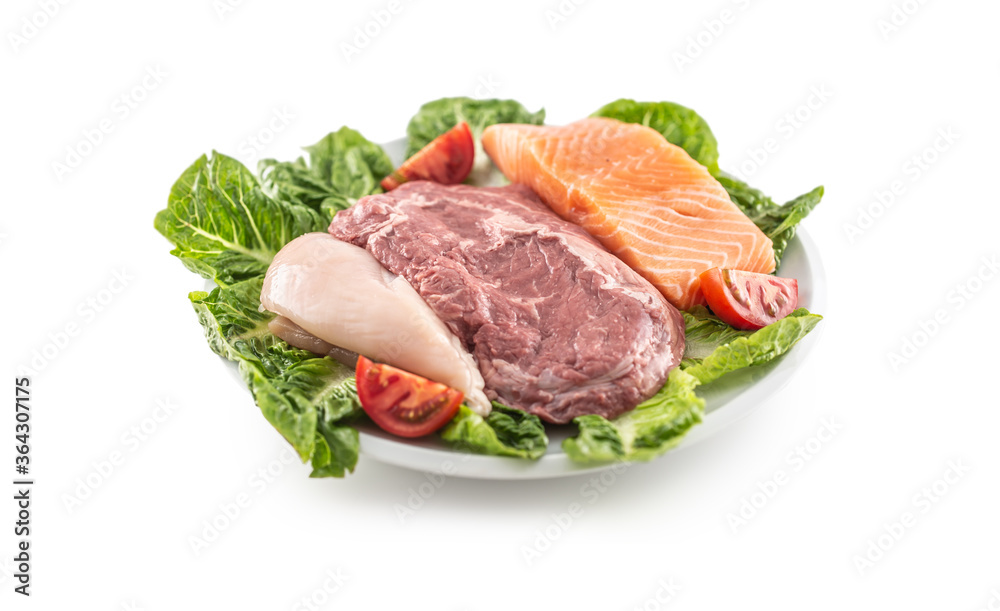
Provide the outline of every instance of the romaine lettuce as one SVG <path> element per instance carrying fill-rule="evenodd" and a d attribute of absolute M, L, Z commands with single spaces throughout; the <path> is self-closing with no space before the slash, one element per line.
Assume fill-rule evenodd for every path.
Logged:
<path fill-rule="evenodd" d="M 788 351 L 818 324 L 822 317 L 800 307 L 780 320 L 757 331 L 749 332 L 738 332 L 740 336 L 734 337 L 730 334 L 719 334 L 714 338 L 719 344 L 712 352 L 703 358 L 685 358 L 685 371 L 697 378 L 702 384 L 706 384 L 732 371 L 768 362 Z"/>
<path fill-rule="evenodd" d="M 191 292 L 190 298 L 212 349 L 223 357 L 238 363 L 241 375 L 266 419 L 289 441 L 303 461 L 312 460 L 314 476 L 342 476 L 355 467 L 359 448 L 357 431 L 347 425 L 361 413 L 355 388 L 353 370 L 333 360 L 291 347 L 268 331 L 267 322 L 275 315 L 259 311 L 262 278 L 255 278 L 226 287 L 219 287 L 209 292 Z"/>
<path fill-rule="evenodd" d="M 506 184 L 506 179 L 494 166 L 483 149 L 481 141 L 482 132 L 490 125 L 501 123 L 519 123 L 539 125 L 544 122 L 545 109 L 532 113 L 518 102 L 511 100 L 487 99 L 482 100 L 465 97 L 440 99 L 424 104 L 410 120 L 407 129 L 407 157 L 411 156 L 439 136 L 464 120 L 469 126 L 473 137 L 475 150 L 473 167 L 466 183 L 484 186 Z"/>
<path fill-rule="evenodd" d="M 665 386 L 653 397 L 641 403 L 634 409 L 610 421 L 599 415 L 586 415 L 573 419 L 580 429 L 578 435 L 564 440 L 562 447 L 572 461 L 583 463 L 618 461 L 649 461 L 679 444 L 688 429 L 701 422 L 705 402 L 693 390 L 700 383 L 697 379 L 678 367 L 670 373 Z"/>
<path fill-rule="evenodd" d="M 410 120 L 407 129 L 407 157 L 411 156 L 435 139 L 462 121 L 468 123 L 477 147 L 477 158 L 481 158 L 482 153 L 480 138 L 484 129 L 491 125 L 501 123 L 521 123 L 539 125 L 544 122 L 545 111 L 529 112 L 521 103 L 511 100 L 487 99 L 475 99 L 467 97 L 454 97 L 435 100 L 424 104 Z"/>
<path fill-rule="evenodd" d="M 210 157 L 202 156 L 183 173 L 171 189 L 167 207 L 155 217 L 155 228 L 176 246 L 170 253 L 179 258 L 187 268 L 222 285 L 229 285 L 264 273 L 273 257 L 282 246 L 302 233 L 325 230 L 326 224 L 315 211 L 303 206 L 290 205 L 272 199 L 263 192 L 255 176 L 239 162 L 215 151 Z"/>
<path fill-rule="evenodd" d="M 382 147 L 367 140 L 358 132 L 345 126 L 336 132 L 332 132 L 315 144 L 304 148 L 310 154 L 308 163 L 301 157 L 291 162 L 282 162 L 272 159 L 261 160 L 258 168 L 266 191 L 277 199 L 305 205 L 322 214 L 328 224 L 336 212 L 347 208 L 363 196 L 381 192 L 380 181 L 393 170 L 392 162 Z"/>
<path fill-rule="evenodd" d="M 598 415 L 587 415 L 573 419 L 580 432 L 562 443 L 568 456 L 576 462 L 647 461 L 675 447 L 690 428 L 701 421 L 705 401 L 696 395 L 695 388 L 736 370 L 768 362 L 788 351 L 818 323 L 821 317 L 801 308 L 759 331 L 737 331 L 700 309 L 685 314 L 687 348 L 682 365 L 671 372 L 666 384 L 657 394 L 634 409 L 610 421 Z"/>
<path fill-rule="evenodd" d="M 271 313 L 259 310 L 260 303 L 259 299 L 263 278 L 259 276 L 242 282 L 209 292 L 200 291 L 192 292 L 189 296 L 210 346 L 214 352 L 227 359 L 238 362 L 245 360 L 259 361 L 266 375 L 279 375 L 289 367 L 315 355 L 309 352 L 291 347 L 268 331 L 267 323 L 275 316 Z"/>
<path fill-rule="evenodd" d="M 714 174 L 718 171 L 718 147 L 716 139 L 706 121 L 694 111 L 681 105 L 670 102 L 639 102 L 629 99 L 619 99 L 604 106 L 596 111 L 592 116 L 613 118 L 624 122 L 641 124 L 659 131 L 671 143 L 682 148 L 696 161 L 707 168 Z"/>
<path fill-rule="evenodd" d="M 359 448 L 358 431 L 349 425 L 361 412 L 355 388 L 353 370 L 327 357 L 313 357 L 290 367 L 278 376 L 267 376 L 254 361 L 241 361 L 240 370 L 265 418 L 292 444 L 304 462 L 311 459 L 313 470 L 311 477 L 333 476 L 340 477 L 353 470 L 358 460 Z"/>
<path fill-rule="evenodd" d="M 473 412 L 463 404 L 458 414 L 441 432 L 441 437 L 452 446 L 475 453 L 536 459 L 545 453 L 548 443 L 543 424 L 538 417 L 523 411 L 506 407 L 494 401 L 491 413 L 485 418 Z"/>
<path fill-rule="evenodd" d="M 696 306 L 690 310 L 681 312 L 685 322 L 685 350 L 682 364 L 697 362 L 710 355 L 715 349 L 740 337 L 750 335 L 754 332 L 735 329 L 710 313 L 705 306 Z"/>
<path fill-rule="evenodd" d="M 733 202 L 772 240 L 775 253 L 776 265 L 779 264 L 787 245 L 794 236 L 797 224 L 808 215 L 822 199 L 824 188 L 820 186 L 805 194 L 799 196 L 783 205 L 779 205 L 760 191 L 725 173 L 719 173 L 716 177 L 729 194 Z"/>

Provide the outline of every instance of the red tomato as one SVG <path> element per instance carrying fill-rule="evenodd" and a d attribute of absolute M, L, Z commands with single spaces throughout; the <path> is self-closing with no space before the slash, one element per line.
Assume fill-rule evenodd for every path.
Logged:
<path fill-rule="evenodd" d="M 744 271 L 714 268 L 700 274 L 701 288 L 711 310 L 726 323 L 738 329 L 749 330 L 756 330 L 768 325 L 784 317 L 797 307 L 798 297 L 797 280 Z"/>
<path fill-rule="evenodd" d="M 453 418 L 463 400 L 463 393 L 447 386 L 384 364 L 375 363 L 360 355 L 356 368 L 356 384 L 362 408 L 383 430 L 404 437 L 419 437 L 438 430 Z"/>
<path fill-rule="evenodd" d="M 408 181 L 417 180 L 427 180 L 443 184 L 456 184 L 464 181 L 472 169 L 475 151 L 473 138 L 467 123 L 461 122 L 453 128 L 435 139 L 404 162 L 398 169 L 382 180 L 381 185 L 385 191 L 389 191 Z"/>

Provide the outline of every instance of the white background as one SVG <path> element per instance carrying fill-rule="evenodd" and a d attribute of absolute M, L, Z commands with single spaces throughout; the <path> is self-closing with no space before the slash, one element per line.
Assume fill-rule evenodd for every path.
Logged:
<path fill-rule="evenodd" d="M 3 213 L 0 217 L 6 393 L 13 397 L 12 373 L 73 323 L 79 331 L 34 378 L 32 598 L 12 594 L 13 504 L 8 482 L 0 495 L 0 607 L 45 609 L 289 609 L 322 587 L 328 570 L 350 577 L 322 608 L 367 609 L 649 608 L 982 609 L 1000 589 L 1000 472 L 997 304 L 1000 278 L 978 279 L 982 258 L 1000 255 L 997 231 L 998 46 L 996 2 L 891 1 L 797 2 L 793 0 L 682 2 L 443 2 L 407 0 L 357 55 L 343 50 L 388 2 L 287 2 L 246 0 L 221 13 L 219 1 L 67 2 L 35 32 L 22 20 L 37 18 L 42 1 L 7 0 L 2 11 Z M 345 123 L 377 142 L 398 138 L 420 103 L 446 95 L 483 95 L 518 99 L 532 109 L 545 106 L 550 124 L 569 122 L 618 97 L 678 101 L 703 113 L 719 138 L 723 167 L 737 171 L 771 137 L 776 151 L 746 176 L 781 201 L 824 183 L 827 198 L 804 224 L 823 254 L 830 297 L 820 343 L 789 385 L 750 417 L 703 444 L 626 471 L 592 503 L 586 478 L 514 483 L 448 479 L 415 514 L 401 521 L 396 510 L 427 478 L 363 458 L 348 480 L 309 480 L 308 467 L 292 464 L 262 490 L 250 480 L 286 447 L 206 344 L 185 294 L 204 284 L 180 265 L 151 225 L 174 180 L 197 156 L 214 148 L 254 165 L 259 157 L 287 158 Z M 188 541 L 242 492 L 251 502 L 208 549 L 196 557 Z M 908 510 L 916 520 L 872 567 L 859 571 L 855 558 Z M 529 567 L 522 552 L 575 501 L 585 509 Z M 58 177 L 54 165 L 107 117 L 113 128 L 73 171 Z M 745 524 L 734 529 L 729 517 L 780 469 L 789 479 Z M 115 450 L 124 461 L 72 512 L 63 500 Z M 785 457 L 814 435 L 826 418 L 843 426 L 799 471 Z M 122 434 L 150 418 L 165 399 L 177 408 L 137 447 Z M 4 480 L 13 472 L 13 406 L 3 409 L 0 461 Z M 117 100 L 158 68 L 165 75 L 126 116 Z M 950 460 L 970 469 L 931 504 L 921 492 L 944 475 Z M 278 110 L 294 116 L 263 150 L 246 148 Z M 130 280 L 99 313 L 88 306 L 122 269 Z M 889 355 L 915 334 L 922 345 L 908 362 L 892 366 Z M 897 180 L 905 189 L 886 210 L 870 205 Z M 959 134 L 942 152 L 925 153 L 943 129 Z M 948 318 L 929 338 L 918 333 L 938 309 Z M 847 229 L 868 208 L 878 215 L 852 236 Z M 935 160 L 915 177 L 911 157 L 926 154 Z M 903 4 L 892 31 L 878 25 Z M 790 131 L 785 114 L 809 116 Z M 661 587 L 672 581 L 678 589 L 668 603 Z"/>

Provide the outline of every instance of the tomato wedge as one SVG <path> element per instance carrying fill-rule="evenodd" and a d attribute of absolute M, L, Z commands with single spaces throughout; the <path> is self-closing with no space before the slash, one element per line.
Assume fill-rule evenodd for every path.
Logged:
<path fill-rule="evenodd" d="M 375 423 L 388 432 L 403 437 L 419 437 L 434 432 L 442 427 L 454 417 L 463 399 L 463 393 L 450 387 L 388 365 L 373 362 L 360 355 L 356 368 L 356 382 L 359 398 L 363 409 Z"/>
<path fill-rule="evenodd" d="M 798 289 L 797 280 L 744 271 L 714 268 L 700 274 L 701 288 L 711 310 L 726 323 L 738 329 L 747 330 L 756 330 L 783 318 L 797 307 L 798 299 Z"/>
<path fill-rule="evenodd" d="M 408 159 L 396 170 L 381 181 L 382 188 L 388 192 L 406 182 L 414 180 L 427 180 L 443 184 L 457 184 L 465 180 L 473 167 L 475 151 L 473 138 L 467 122 L 461 122 L 453 128 L 435 139 Z"/>

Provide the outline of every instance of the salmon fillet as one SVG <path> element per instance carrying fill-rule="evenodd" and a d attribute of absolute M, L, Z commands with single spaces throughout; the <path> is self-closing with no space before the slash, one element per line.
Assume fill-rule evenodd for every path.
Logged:
<path fill-rule="evenodd" d="M 589 118 L 564 126 L 536 126 L 516 124 L 499 124 L 488 127 L 482 135 L 482 145 L 493 161 L 512 182 L 528 185 L 560 216 L 580 226 L 651 283 L 677 308 L 686 309 L 704 302 L 699 285 L 699 273 L 717 267 L 764 273 L 774 272 L 775 262 L 771 240 L 731 201 L 726 191 L 709 171 L 650 127 L 604 118 Z"/>

